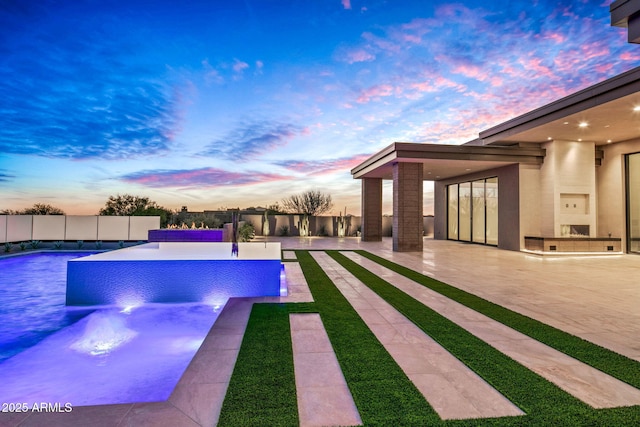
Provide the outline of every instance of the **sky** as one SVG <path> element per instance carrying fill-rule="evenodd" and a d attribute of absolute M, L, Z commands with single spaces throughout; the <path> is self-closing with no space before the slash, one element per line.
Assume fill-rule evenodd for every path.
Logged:
<path fill-rule="evenodd" d="M 402 0 L 211 0 L 207 1 L 117 0 L 0 0 L 0 209 L 23 209 L 39 202 L 62 208 L 67 214 L 96 214 L 112 194 L 143 195 L 172 210 L 187 206 L 190 211 L 267 206 L 309 189 L 332 195 L 335 213 L 360 214 L 361 182 L 352 178 L 349 170 L 392 142 L 459 144 L 473 140 L 483 130 L 640 65 L 640 46 L 626 43 L 627 30 L 610 26 L 609 0 L 452 1 Z M 391 184 L 384 182 L 385 213 L 391 213 Z M 425 214 L 432 213 L 431 186 L 425 183 Z"/>

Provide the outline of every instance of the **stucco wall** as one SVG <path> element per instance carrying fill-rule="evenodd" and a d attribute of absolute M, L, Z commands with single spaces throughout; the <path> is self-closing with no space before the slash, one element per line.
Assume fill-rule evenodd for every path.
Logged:
<path fill-rule="evenodd" d="M 562 236 L 561 228 L 563 224 L 588 225 L 590 237 L 597 237 L 596 216 L 596 187 L 595 144 L 591 142 L 565 141 L 553 141 L 544 145 L 546 149 L 545 161 L 541 168 L 541 205 L 543 214 L 541 232 L 544 237 L 558 237 Z M 587 196 L 586 209 L 582 210 L 579 203 L 569 202 L 562 197 L 572 197 L 581 195 Z"/>
<path fill-rule="evenodd" d="M 50 241 L 65 240 L 69 241 L 80 240 L 147 240 L 148 230 L 160 228 L 160 216 L 134 217 L 106 216 L 23 215 L 0 215 L 0 243 L 11 242 L 19 242 L 35 240 Z"/>
<path fill-rule="evenodd" d="M 11 242 L 18 242 L 31 240 L 32 230 L 32 215 L 9 215 L 5 218 L 7 219 L 6 236 L 6 241 Z"/>
<path fill-rule="evenodd" d="M 519 176 L 520 212 L 520 247 L 524 249 L 524 236 L 531 236 L 542 237 L 541 226 L 542 208 L 541 210 L 540 195 L 541 191 L 540 180 L 540 167 L 532 165 L 520 165 L 519 170 L 520 178 Z"/>
<path fill-rule="evenodd" d="M 46 241 L 49 240 L 55 241 L 60 240 L 64 240 L 66 224 L 65 216 L 61 215 L 33 215 L 33 226 L 32 237 L 28 240 L 42 240 Z"/>

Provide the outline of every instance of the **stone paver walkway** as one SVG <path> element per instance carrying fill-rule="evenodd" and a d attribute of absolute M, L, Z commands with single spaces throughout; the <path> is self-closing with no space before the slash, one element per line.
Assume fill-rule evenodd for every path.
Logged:
<path fill-rule="evenodd" d="M 640 390 L 633 387 L 504 325 L 456 302 L 376 263 L 353 252 L 341 252 L 347 257 L 395 286 L 401 290 L 510 357 L 558 386 L 572 395 L 595 408 L 610 408 L 622 406 L 640 405 Z"/>
<path fill-rule="evenodd" d="M 318 313 L 306 313 L 302 314 L 290 314 L 290 322 L 298 406 L 300 425 L 304 427 L 338 425 L 344 426 L 361 425 L 362 422 L 320 317 Z"/>
<path fill-rule="evenodd" d="M 522 411 L 422 331 L 390 305 L 323 252 L 313 252 L 312 255 L 360 316 L 438 414 L 444 419 L 463 419 L 497 417 L 523 415 Z"/>

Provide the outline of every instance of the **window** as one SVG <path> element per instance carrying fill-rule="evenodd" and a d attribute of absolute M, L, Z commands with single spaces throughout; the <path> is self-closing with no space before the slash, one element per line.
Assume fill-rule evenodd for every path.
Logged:
<path fill-rule="evenodd" d="M 454 184 L 447 186 L 448 230 L 448 239 L 492 245 L 498 245 L 498 177 L 490 178 Z"/>

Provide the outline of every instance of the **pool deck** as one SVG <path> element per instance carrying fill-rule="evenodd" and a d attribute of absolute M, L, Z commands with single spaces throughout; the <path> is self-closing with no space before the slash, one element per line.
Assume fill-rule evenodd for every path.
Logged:
<path fill-rule="evenodd" d="M 282 243 L 285 259 L 293 258 L 291 250 L 344 250 L 363 249 L 424 274 L 617 352 L 640 362 L 640 286 L 636 280 L 640 257 L 633 255 L 582 256 L 543 256 L 500 250 L 490 247 L 425 238 L 424 250 L 420 253 L 396 253 L 391 250 L 391 239 L 380 242 L 361 242 L 356 238 L 290 238 L 268 238 Z M 289 296 L 252 299 L 233 299 L 228 303 L 167 402 L 75 407 L 71 413 L 0 413 L 0 426 L 145 426 L 210 426 L 216 424 L 230 377 L 240 346 L 252 304 L 271 301 L 302 302 L 312 299 L 297 263 L 293 260 L 287 263 L 287 277 L 290 287 Z M 355 308 L 365 309 L 361 316 L 442 418 L 473 418 L 486 416 L 481 410 L 489 408 L 505 416 L 519 414 L 497 396 L 496 404 L 478 401 L 492 396 L 484 391 L 463 396 L 468 404 L 460 405 L 460 385 L 475 380 L 462 369 L 454 372 L 447 367 L 442 375 L 436 371 L 443 366 L 424 366 L 424 360 L 412 356 L 412 346 L 433 346 L 418 332 L 409 329 L 412 324 L 366 293 L 348 272 L 318 252 L 313 254 Z M 331 396 L 345 391 L 341 373 L 329 348 L 321 345 L 326 335 L 319 319 L 297 318 L 291 322 L 301 425 L 354 425 L 360 423 L 357 411 L 352 404 L 332 410 Z M 587 371 L 578 364 L 540 348 L 534 343 L 527 343 L 529 361 L 543 373 L 565 369 L 564 388 L 595 407 L 608 407 L 623 404 L 640 404 L 640 390 L 622 387 L 600 372 Z M 526 344 L 517 337 L 512 337 L 503 325 L 493 325 L 457 309 L 440 305 L 442 312 L 457 314 L 462 326 L 488 342 L 492 339 L 505 347 L 505 353 Z M 317 385 L 307 381 L 313 373 L 314 359 L 318 371 L 334 373 L 317 379 Z M 444 387 L 434 394 L 426 384 L 435 380 Z M 570 382 L 583 383 L 589 377 L 590 388 L 580 391 Z M 484 390 L 485 384 L 474 384 L 469 390 Z M 382 276 L 390 273 L 380 270 L 375 273 Z M 534 357 L 544 354 L 545 360 Z M 450 304 L 446 300 L 436 304 Z M 430 381 L 421 383 L 428 376 Z"/>

